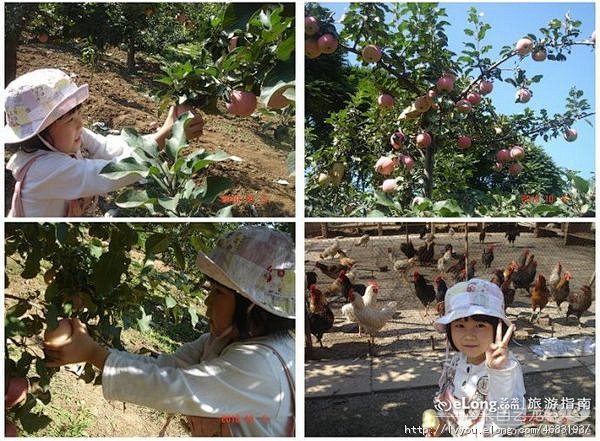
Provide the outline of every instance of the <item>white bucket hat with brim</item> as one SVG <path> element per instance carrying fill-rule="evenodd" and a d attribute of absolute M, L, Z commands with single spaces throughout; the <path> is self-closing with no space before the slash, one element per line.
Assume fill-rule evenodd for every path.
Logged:
<path fill-rule="evenodd" d="M 87 99 L 89 95 L 87 83 L 78 87 L 68 75 L 59 69 L 39 69 L 25 74 L 17 78 L 8 85 L 4 93 L 4 108 L 6 116 L 6 122 L 2 130 L 2 139 L 4 143 L 18 143 L 26 140 L 40 133 L 52 123 Z"/>
<path fill-rule="evenodd" d="M 500 318 L 509 328 L 512 323 L 507 319 L 504 308 L 504 297 L 500 288 L 493 283 L 479 279 L 472 279 L 466 282 L 460 282 L 449 288 L 446 294 L 444 302 L 445 314 L 434 322 L 435 330 L 442 333 L 446 333 L 446 325 L 456 320 L 475 315 L 483 315 Z"/>
<path fill-rule="evenodd" d="M 243 227 L 219 239 L 215 247 L 208 255 L 200 252 L 197 258 L 197 265 L 202 273 L 221 284 L 237 292 L 262 308 L 278 316 L 291 319 L 295 318 L 295 257 L 294 244 L 290 237 L 286 234 L 267 227 Z"/>

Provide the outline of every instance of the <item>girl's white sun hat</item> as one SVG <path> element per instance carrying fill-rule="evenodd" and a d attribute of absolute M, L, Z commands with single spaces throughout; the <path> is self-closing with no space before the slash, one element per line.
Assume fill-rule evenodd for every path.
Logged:
<path fill-rule="evenodd" d="M 512 324 L 506 317 L 504 306 L 504 297 L 500 288 L 493 283 L 480 279 L 475 278 L 465 282 L 460 282 L 449 288 L 446 294 L 444 302 L 445 314 L 434 322 L 435 330 L 442 333 L 446 333 L 446 325 L 456 320 L 475 315 L 485 315 L 501 319 L 509 328 Z"/>
<path fill-rule="evenodd" d="M 2 130 L 2 142 L 7 143 L 16 143 L 24 141 L 40 133 L 52 123 L 87 99 L 89 95 L 87 83 L 78 87 L 68 75 L 59 69 L 38 69 L 20 76 L 11 82 L 4 91 L 4 108 L 6 116 L 6 122 Z"/>
<path fill-rule="evenodd" d="M 294 243 L 288 235 L 279 231 L 266 227 L 243 227 L 217 240 L 216 245 L 208 255 L 200 251 L 197 260 L 197 264 L 201 272 L 223 285 L 237 292 L 262 308 L 278 316 L 291 319 L 295 318 L 295 258 Z"/>

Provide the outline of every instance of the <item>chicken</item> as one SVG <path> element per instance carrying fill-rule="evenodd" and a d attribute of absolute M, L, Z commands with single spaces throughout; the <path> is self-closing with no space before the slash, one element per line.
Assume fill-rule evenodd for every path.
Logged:
<path fill-rule="evenodd" d="M 582 314 L 589 309 L 592 303 L 592 292 L 591 287 L 595 279 L 595 272 L 591 278 L 588 284 L 581 287 L 579 292 L 571 292 L 567 300 L 569 304 L 566 315 L 567 319 L 571 315 L 575 315 L 577 319 L 579 328 L 581 325 L 580 319 Z"/>
<path fill-rule="evenodd" d="M 479 240 L 480 244 L 484 244 L 486 235 L 486 232 L 484 228 L 479 234 Z"/>
<path fill-rule="evenodd" d="M 361 236 L 357 242 L 355 242 L 355 246 L 362 246 L 366 247 L 368 242 L 369 242 L 370 237 L 368 234 L 364 234 L 366 235 Z"/>
<path fill-rule="evenodd" d="M 515 267 L 510 267 L 509 271 L 506 278 L 502 282 L 500 285 L 500 288 L 503 294 L 505 312 L 508 307 L 512 305 L 515 296 L 516 290 L 510 287 L 512 276 Z M 502 278 L 504 275 L 502 272 Z M 497 275 L 494 276 L 497 277 Z"/>
<path fill-rule="evenodd" d="M 535 285 L 531 291 L 531 296 L 532 314 L 530 320 L 533 323 L 533 318 L 535 314 L 535 310 L 539 308 L 537 319 L 538 323 L 542 310 L 547 304 L 550 297 L 550 292 L 546 282 L 546 278 L 542 274 L 538 274 Z"/>
<path fill-rule="evenodd" d="M 516 237 L 520 236 L 520 233 L 516 224 L 511 224 L 505 233 L 505 237 L 507 238 L 508 242 L 512 244 L 513 248 L 516 238 Z"/>
<path fill-rule="evenodd" d="M 336 237 L 336 239 L 334 239 L 334 243 L 328 247 L 319 255 L 320 259 L 324 259 L 328 257 L 333 259 L 340 249 L 339 241 Z"/>
<path fill-rule="evenodd" d="M 408 280 L 406 275 L 408 270 L 412 268 L 416 263 L 418 257 L 415 256 L 409 259 L 394 259 L 391 248 L 388 248 L 388 257 L 391 263 L 394 270 L 399 272 L 402 276 L 402 280 L 408 284 Z"/>
<path fill-rule="evenodd" d="M 447 269 L 452 265 L 452 252 L 451 250 L 447 250 L 442 257 L 440 257 L 437 261 L 437 268 L 439 272 L 446 273 Z"/>
<path fill-rule="evenodd" d="M 519 267 L 523 267 L 526 264 L 530 251 L 528 248 L 525 248 L 518 261 L 518 263 Z"/>
<path fill-rule="evenodd" d="M 529 292 L 531 285 L 535 279 L 537 268 L 537 263 L 534 259 L 534 255 L 530 253 L 528 263 L 523 267 L 516 269 L 512 276 L 512 281 L 514 289 L 523 289 Z"/>
<path fill-rule="evenodd" d="M 340 258 L 339 260 L 341 265 L 347 266 L 349 268 L 353 267 L 356 263 L 357 262 L 353 259 L 349 258 L 346 253 L 342 250 L 340 249 L 338 252 L 339 256 L 340 254 Z"/>
<path fill-rule="evenodd" d="M 321 291 L 314 284 L 309 286 L 309 304 L 308 319 L 311 333 L 316 337 L 318 343 L 323 347 L 322 340 L 323 334 L 333 327 L 334 319 L 334 315 Z"/>
<path fill-rule="evenodd" d="M 422 264 L 427 263 L 432 263 L 434 256 L 434 241 L 427 241 L 426 243 L 417 249 L 417 255 L 418 259 Z"/>
<path fill-rule="evenodd" d="M 416 295 L 421 302 L 425 308 L 425 316 L 429 315 L 428 314 L 427 309 L 429 304 L 433 302 L 436 298 L 436 293 L 432 285 L 428 284 L 423 276 L 416 270 L 413 274 L 413 279 L 415 290 Z"/>
<path fill-rule="evenodd" d="M 453 238 L 455 234 L 455 230 L 451 227 L 450 226 L 448 233 L 451 238 Z"/>
<path fill-rule="evenodd" d="M 405 255 L 408 259 L 412 258 L 416 255 L 416 251 L 411 240 L 406 241 L 408 242 L 403 243 L 400 245 L 400 249 Z"/>
<path fill-rule="evenodd" d="M 426 225 L 422 225 L 419 229 L 418 234 L 419 232 L 419 238 L 422 239 L 427 235 L 427 229 Z"/>
<path fill-rule="evenodd" d="M 306 279 L 305 280 L 305 288 L 309 287 L 312 285 L 317 283 L 317 275 L 315 272 L 311 271 L 306 271 L 308 272 L 305 272 Z"/>
<path fill-rule="evenodd" d="M 485 247 L 482 254 L 482 263 L 486 269 L 491 267 L 491 265 L 494 259 L 494 254 L 493 249 L 494 251 L 494 245 L 491 245 L 486 251 Z"/>
<path fill-rule="evenodd" d="M 370 281 L 368 286 L 365 291 L 363 298 L 363 302 L 366 307 L 375 307 L 377 300 L 379 289 L 375 281 Z M 358 321 L 354 312 L 354 307 L 352 303 L 348 303 L 342 306 L 342 313 L 346 318 L 347 321 L 356 323 Z M 361 335 L 362 328 L 359 323 L 359 338 Z"/>
<path fill-rule="evenodd" d="M 378 331 L 384 327 L 391 319 L 397 310 L 397 302 L 389 302 L 381 308 L 373 307 L 368 307 L 365 305 L 362 297 L 350 289 L 348 296 L 349 300 L 353 306 L 355 317 L 360 327 L 370 336 L 369 341 L 369 346 L 374 345 L 374 339 Z"/>
<path fill-rule="evenodd" d="M 350 268 L 344 265 L 334 263 L 330 264 L 326 264 L 322 262 L 316 262 L 315 267 L 319 269 L 323 274 L 331 278 L 331 279 L 335 279 L 339 277 L 339 273 L 342 269 L 346 271 Z"/>
<path fill-rule="evenodd" d="M 435 285 L 437 290 L 435 299 L 436 303 L 436 311 L 439 316 L 444 315 L 444 304 L 446 293 L 448 288 L 446 283 L 441 276 L 437 276 L 434 280 Z"/>
<path fill-rule="evenodd" d="M 366 286 L 363 284 L 353 284 L 349 277 L 345 273 L 340 276 L 339 280 L 341 284 L 341 293 L 348 302 L 348 294 L 351 289 L 356 293 L 360 294 L 362 297 L 366 291 Z"/>
<path fill-rule="evenodd" d="M 552 297 L 556 303 L 559 310 L 562 311 L 561 307 L 560 305 L 567 300 L 570 293 L 570 285 L 569 281 L 571 280 L 572 276 L 569 272 L 565 272 L 560 278 L 558 282 L 554 288 L 550 287 L 550 291 Z"/>
<path fill-rule="evenodd" d="M 346 277 L 345 276 L 346 271 L 342 269 L 339 273 L 337 278 L 330 284 L 329 284 L 325 290 L 325 293 L 326 297 L 331 297 L 331 296 L 336 294 L 342 290 L 342 281 L 343 281 L 342 277 Z"/>
<path fill-rule="evenodd" d="M 492 278 L 489 280 L 493 283 L 500 287 L 503 283 L 504 283 L 505 279 L 504 271 L 501 269 L 496 269 L 493 274 Z M 512 275 L 512 270 L 511 273 Z"/>

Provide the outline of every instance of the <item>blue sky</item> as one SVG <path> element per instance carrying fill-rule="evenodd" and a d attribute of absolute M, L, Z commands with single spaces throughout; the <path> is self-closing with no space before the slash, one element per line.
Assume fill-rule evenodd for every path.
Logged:
<path fill-rule="evenodd" d="M 467 26 L 468 9 L 474 5 L 483 16 L 482 20 L 493 26 L 486 36 L 486 43 L 493 46 L 490 58 L 497 59 L 500 48 L 505 45 L 512 45 L 520 38 L 529 33 L 539 35 L 539 28 L 546 26 L 552 18 L 563 19 L 567 11 L 573 18 L 582 21 L 580 40 L 587 39 L 595 28 L 595 8 L 593 3 L 483 3 L 439 3 L 446 9 L 448 16 L 447 20 L 452 24 L 446 28 L 451 50 L 459 54 L 463 47 L 463 42 L 470 41 L 463 31 Z M 491 94 L 495 106 L 501 113 L 508 114 L 520 113 L 527 106 L 537 111 L 545 107 L 549 114 L 562 113 L 569 89 L 574 86 L 582 90 L 592 109 L 595 109 L 595 53 L 590 46 L 575 46 L 565 62 L 546 61 L 539 63 L 527 57 L 521 63 L 529 78 L 540 73 L 544 76 L 540 83 L 532 84 L 533 97 L 526 105 L 514 103 L 515 88 L 509 84 L 497 81 Z M 578 131 L 578 139 L 572 143 L 568 143 L 561 137 L 545 143 L 540 137 L 536 140 L 552 157 L 557 165 L 579 171 L 583 177 L 589 178 L 595 170 L 595 119 L 591 116 L 592 127 L 583 121 L 576 122 L 573 127 Z M 347 7 L 347 3 L 321 3 L 335 13 L 335 20 L 339 21 Z M 503 66 L 510 67 L 511 61 Z M 351 54 L 351 62 L 356 58 Z"/>

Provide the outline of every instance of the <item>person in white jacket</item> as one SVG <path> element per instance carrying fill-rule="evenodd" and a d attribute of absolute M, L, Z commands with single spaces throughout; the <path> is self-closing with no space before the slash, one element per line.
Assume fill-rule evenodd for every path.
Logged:
<path fill-rule="evenodd" d="M 447 291 L 444 304 L 445 314 L 434 323 L 437 331 L 447 333 L 448 345 L 458 352 L 448 361 L 447 357 L 439 383 L 440 389 L 433 402 L 441 421 L 435 434 L 440 435 L 445 429 L 453 436 L 479 437 L 484 436 L 516 436 L 518 426 L 522 425 L 525 414 L 525 390 L 522 370 L 520 364 L 508 348 L 515 327 L 505 316 L 503 293 L 497 285 L 481 279 L 472 279 L 466 282 L 457 283 Z"/>
<path fill-rule="evenodd" d="M 98 173 L 111 161 L 115 161 L 131 156 L 132 149 L 119 137 L 97 135 L 82 126 L 81 105 L 89 96 L 87 83 L 78 87 L 67 74 L 58 69 L 38 69 L 18 77 L 8 85 L 5 91 L 4 106 L 7 121 L 2 130 L 2 139 L 5 144 L 16 144 L 20 149 L 8 160 L 7 169 L 12 172 L 16 183 L 9 217 L 80 217 L 93 206 L 95 196 L 110 192 L 138 181 L 141 177 L 133 175 L 116 180 L 108 179 Z M 163 125 L 155 134 L 149 135 L 162 148 L 180 111 L 172 106 Z M 186 127 L 186 136 L 190 139 L 201 135 L 204 123 L 200 115 L 196 115 Z"/>
<path fill-rule="evenodd" d="M 187 415 L 192 436 L 293 436 L 295 432 L 295 396 L 294 373 L 295 369 L 294 320 L 294 245 L 288 235 L 266 227 L 242 227 L 219 240 L 209 255 L 200 253 L 197 263 L 211 285 L 206 302 L 210 332 L 183 346 L 173 354 L 154 358 L 104 348 L 89 336 L 84 325 L 76 319 L 71 320 L 73 333 L 68 342 L 61 346 L 46 343 L 45 351 L 48 367 L 78 362 L 90 362 L 102 371 L 102 388 L 105 399 L 129 402 L 167 412 Z"/>

